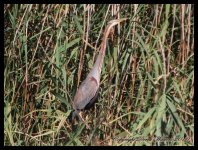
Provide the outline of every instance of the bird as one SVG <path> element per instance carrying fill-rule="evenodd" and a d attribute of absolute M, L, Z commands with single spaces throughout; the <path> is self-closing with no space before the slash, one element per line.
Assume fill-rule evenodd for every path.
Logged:
<path fill-rule="evenodd" d="M 72 120 L 77 116 L 84 122 L 85 122 L 83 118 L 81 113 L 83 110 L 91 108 L 95 102 L 96 101 L 99 90 L 100 83 L 101 69 L 103 62 L 105 54 L 107 44 L 107 40 L 110 32 L 112 28 L 113 27 L 123 21 L 127 20 L 127 18 L 123 18 L 121 19 L 117 19 L 109 21 L 107 26 L 104 31 L 101 44 L 99 53 L 93 67 L 85 79 L 80 85 L 74 97 L 72 102 L 72 106 L 74 110 L 72 116 Z M 88 128 L 90 127 L 86 124 L 86 125 Z"/>

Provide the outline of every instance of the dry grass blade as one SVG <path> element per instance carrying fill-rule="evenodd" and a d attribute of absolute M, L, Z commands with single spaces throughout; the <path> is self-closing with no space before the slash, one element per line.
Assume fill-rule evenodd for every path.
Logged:
<path fill-rule="evenodd" d="M 187 146 L 194 146 L 194 4 L 157 4 L 153 5 L 147 4 L 110 4 L 106 5 L 94 4 L 4 4 L 4 145 L 23 146 L 50 146 L 55 145 L 59 146 L 88 145 L 145 146 L 176 146 L 180 145 Z M 91 129 L 87 129 L 85 123 L 70 123 L 69 119 L 72 108 L 71 102 L 78 86 L 86 77 L 90 70 L 99 51 L 104 30 L 110 20 L 129 18 L 126 22 L 117 26 L 110 32 L 103 64 L 98 100 L 92 109 L 82 114 Z"/>

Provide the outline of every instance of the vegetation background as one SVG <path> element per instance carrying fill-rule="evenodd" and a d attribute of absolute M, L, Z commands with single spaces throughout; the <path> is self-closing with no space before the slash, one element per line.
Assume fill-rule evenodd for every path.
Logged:
<path fill-rule="evenodd" d="M 85 5 L 33 4 L 5 4 L 4 9 L 4 145 L 96 145 L 186 145 L 190 146 L 194 145 L 194 5 L 190 4 L 155 5 L 133 4 L 96 5 L 92 4 Z M 67 119 L 72 109 L 71 102 L 76 90 L 91 68 L 98 53 L 104 29 L 109 21 L 113 19 L 126 18 L 130 18 L 127 22 L 119 24 L 110 35 L 102 70 L 101 83 L 98 101 L 92 109 L 83 113 L 83 114 L 91 128 L 87 130 L 84 123 L 75 122 L 72 126 Z"/>

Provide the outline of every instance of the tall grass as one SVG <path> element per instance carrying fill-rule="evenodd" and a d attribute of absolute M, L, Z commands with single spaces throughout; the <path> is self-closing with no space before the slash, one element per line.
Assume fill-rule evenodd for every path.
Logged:
<path fill-rule="evenodd" d="M 175 5 L 147 5 L 143 4 L 123 5 L 66 5 L 26 4 L 21 5 L 15 4 L 5 4 L 4 9 L 4 145 L 65 145 L 146 145 L 158 146 L 163 145 L 194 145 L 194 5 L 189 4 Z M 97 104 L 90 110 L 82 113 L 91 128 L 87 129 L 84 123 L 76 123 L 72 125 L 67 119 L 72 109 L 71 102 L 76 90 L 91 68 L 98 53 L 103 32 L 109 20 L 128 17 L 129 21 L 117 26 L 110 36 L 102 69 L 101 84 Z"/>

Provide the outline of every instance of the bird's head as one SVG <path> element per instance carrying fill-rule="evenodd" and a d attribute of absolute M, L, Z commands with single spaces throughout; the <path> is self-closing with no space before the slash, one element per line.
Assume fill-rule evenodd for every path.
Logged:
<path fill-rule="evenodd" d="M 111 26 L 114 26 L 120 23 L 121 22 L 128 20 L 128 18 L 123 18 L 121 19 L 117 19 L 109 21 L 108 24 L 111 24 Z"/>

